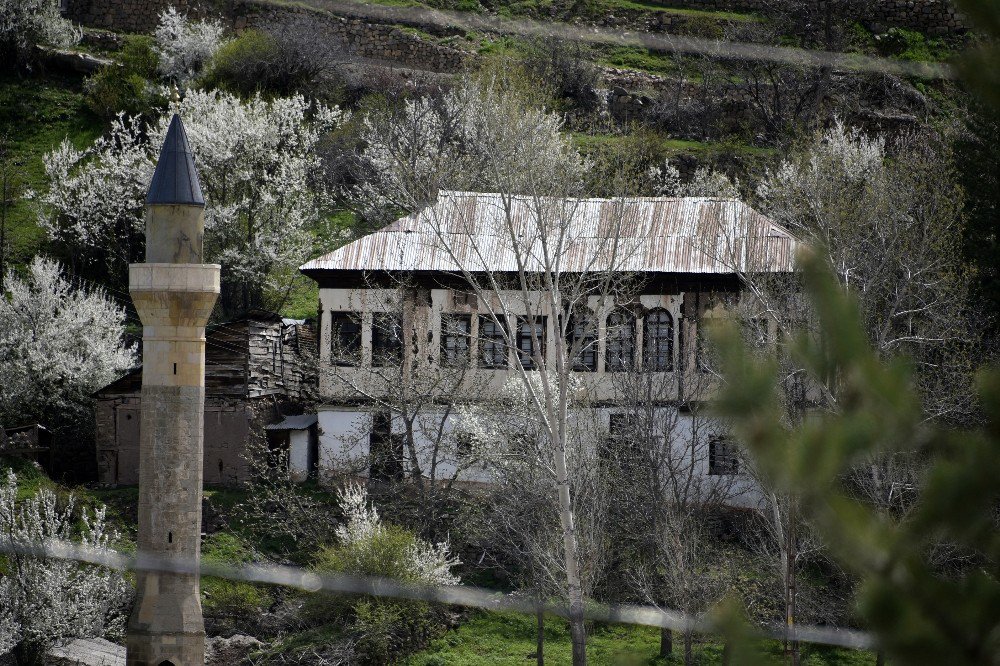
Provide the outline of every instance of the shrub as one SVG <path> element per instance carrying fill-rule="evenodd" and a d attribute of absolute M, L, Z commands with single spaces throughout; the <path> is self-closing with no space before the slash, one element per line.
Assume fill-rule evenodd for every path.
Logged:
<path fill-rule="evenodd" d="M 386 577 L 404 583 L 453 584 L 459 581 L 449 570 L 459 561 L 449 556 L 447 544 L 429 544 L 401 527 L 383 524 L 374 508 L 368 505 L 366 492 L 358 486 L 350 486 L 339 495 L 346 520 L 337 530 L 338 545 L 320 550 L 315 567 L 320 573 L 343 573 L 361 576 Z M 306 618 L 318 624 L 337 617 L 354 641 L 355 659 L 358 663 L 387 663 L 395 660 L 402 652 L 423 646 L 444 628 L 444 612 L 440 607 L 423 602 L 385 598 L 336 596 L 319 593 L 310 598 L 303 610 Z"/>
<path fill-rule="evenodd" d="M 158 57 L 153 48 L 154 42 L 149 36 L 129 35 L 118 57 L 118 63 L 109 65 L 102 68 L 85 82 L 86 102 L 89 108 L 97 115 L 105 119 L 113 118 L 119 113 L 130 115 L 148 114 L 161 98 L 150 80 L 157 77 Z"/>
<path fill-rule="evenodd" d="M 43 653 L 47 646 L 60 638 L 108 636 L 119 639 L 123 637 L 131 590 L 120 572 L 96 566 L 80 564 L 67 560 L 41 559 L 8 552 L 6 559 L 6 576 L 0 577 L 0 655 L 16 647 L 23 664 Z M 39 541 L 68 541 L 77 535 L 76 525 L 81 524 L 80 541 L 98 553 L 105 552 L 119 536 L 106 524 L 104 507 L 92 512 L 76 513 L 73 495 L 62 505 L 51 490 L 43 489 L 22 503 L 17 503 L 18 488 L 16 476 L 8 470 L 5 481 L 0 482 L 0 544 L 9 549 L 38 545 Z"/>
<path fill-rule="evenodd" d="M 599 83 L 599 74 L 592 62 L 593 56 L 585 46 L 578 42 L 548 39 L 535 42 L 529 47 L 524 59 L 525 70 L 537 80 L 553 87 L 553 92 L 558 98 L 570 101 L 576 106 L 587 111 L 595 109 L 601 101 L 596 91 Z"/>
<path fill-rule="evenodd" d="M 260 93 L 277 96 L 287 96 L 298 93 L 320 98 L 327 102 L 334 101 L 335 95 L 330 92 L 340 86 L 328 80 L 342 47 L 305 15 L 281 21 L 263 30 L 249 30 L 219 50 L 206 77 L 206 83 L 211 86 L 220 87 L 245 97 Z"/>

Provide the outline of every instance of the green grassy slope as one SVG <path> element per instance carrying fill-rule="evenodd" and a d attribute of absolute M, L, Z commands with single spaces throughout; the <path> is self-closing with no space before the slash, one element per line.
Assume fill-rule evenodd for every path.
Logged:
<path fill-rule="evenodd" d="M 12 155 L 17 164 L 24 186 L 37 193 L 46 187 L 42 158 L 66 137 L 78 148 L 82 148 L 102 133 L 102 123 L 85 106 L 81 80 L 73 77 L 64 77 L 50 74 L 43 78 L 23 78 L 7 75 L 0 78 L 0 132 L 8 135 L 12 145 Z M 16 265 L 24 263 L 39 251 L 44 239 L 42 230 L 38 227 L 33 203 L 23 200 L 13 207 L 9 214 L 8 237 L 12 263 Z"/>
<path fill-rule="evenodd" d="M 534 617 L 510 613 L 483 613 L 475 614 L 458 628 L 405 662 L 410 666 L 520 666 L 534 663 L 536 648 L 536 626 Z M 599 625 L 588 635 L 588 658 L 593 665 L 626 665 L 683 664 L 683 646 L 679 636 L 675 636 L 673 657 L 665 660 L 658 656 L 660 635 L 658 629 L 621 625 Z M 808 666 L 865 666 L 876 663 L 874 654 L 864 651 L 808 646 L 803 646 L 802 663 Z M 548 617 L 546 621 L 544 657 L 546 664 L 559 666 L 571 664 L 571 641 L 567 623 L 560 618 Z M 699 637 L 694 645 L 695 662 L 701 664 L 721 664 L 723 646 L 715 641 Z M 761 651 L 777 658 L 781 653 L 781 644 L 775 640 L 761 643 Z"/>

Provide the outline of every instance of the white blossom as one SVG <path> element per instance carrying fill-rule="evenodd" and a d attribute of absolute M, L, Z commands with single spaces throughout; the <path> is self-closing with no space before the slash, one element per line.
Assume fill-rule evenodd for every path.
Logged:
<path fill-rule="evenodd" d="M 185 84 L 191 81 L 202 69 L 224 43 L 222 36 L 225 29 L 218 20 L 190 21 L 185 14 L 181 14 L 172 6 L 168 6 L 159 16 L 159 21 L 154 33 L 155 41 L 154 50 L 158 57 L 158 69 L 163 76 Z"/>
<path fill-rule="evenodd" d="M 647 172 L 647 178 L 655 195 L 671 197 L 705 197 L 731 199 L 740 199 L 738 180 L 729 178 L 725 173 L 703 166 L 697 168 L 690 181 L 683 182 L 679 170 L 666 159 L 662 165 L 650 167 Z"/>
<path fill-rule="evenodd" d="M 26 50 L 38 43 L 49 44 L 56 46 L 69 46 L 78 43 L 83 32 L 61 16 L 59 0 L 0 0 L 0 44 L 10 44 L 19 50 Z"/>
<path fill-rule="evenodd" d="M 336 529 L 336 535 L 342 546 L 363 546 L 384 532 L 386 528 L 382 523 L 375 507 L 369 504 L 366 490 L 363 486 L 351 483 L 338 491 L 338 498 L 346 521 Z M 461 580 L 451 572 L 451 568 L 459 564 L 460 560 L 449 552 L 449 544 L 445 541 L 433 544 L 417 537 L 405 552 L 407 572 L 416 580 L 429 584 L 442 585 L 456 585 Z"/>
<path fill-rule="evenodd" d="M 117 639 L 123 638 L 126 620 L 125 608 L 132 591 L 120 573 L 110 569 L 63 560 L 38 558 L 11 553 L 8 558 L 8 574 L 0 580 L 0 655 L 22 641 L 37 652 L 59 638 L 108 636 Z M 0 486 L 0 546 L 4 549 L 42 545 L 48 541 L 71 541 L 76 533 L 73 495 L 61 508 L 53 491 L 45 489 L 18 505 L 16 476 L 10 470 Z M 119 535 L 107 526 L 103 507 L 93 512 L 83 511 L 80 539 L 83 545 L 99 551 L 106 550 Z"/>
<path fill-rule="evenodd" d="M 360 484 L 349 484 L 338 491 L 338 498 L 346 521 L 337 527 L 335 533 L 341 544 L 350 546 L 369 540 L 382 529 L 381 520 L 375 507 L 368 504 L 366 490 Z"/>
<path fill-rule="evenodd" d="M 98 138 L 93 145 L 84 150 L 78 150 L 66 139 L 54 150 L 43 157 L 43 164 L 51 187 L 37 198 L 40 204 L 39 223 L 51 241 L 82 252 L 77 255 L 93 261 L 105 257 L 108 250 L 118 260 L 124 263 L 137 259 L 135 247 L 143 230 L 143 204 L 154 166 L 139 117 L 129 118 L 119 115 L 112 123 L 108 133 Z"/>
<path fill-rule="evenodd" d="M 108 248 L 115 248 L 108 271 L 123 274 L 127 263 L 139 259 L 144 201 L 158 152 L 173 112 L 182 115 L 206 201 L 206 259 L 223 265 L 223 281 L 244 285 L 254 292 L 274 283 L 276 273 L 296 265 L 308 255 L 312 239 L 310 229 L 320 222 L 330 198 L 317 184 L 321 163 L 315 149 L 321 137 L 341 121 L 343 114 L 336 108 L 312 106 L 301 96 L 264 100 L 258 96 L 244 102 L 227 93 L 192 91 L 150 128 L 144 129 L 137 118 L 118 117 L 108 134 L 97 140 L 92 147 L 79 152 L 67 141 L 43 158 L 51 187 L 40 198 L 39 221 L 51 240 L 64 244 L 70 254 L 92 262 L 107 260 Z"/>
<path fill-rule="evenodd" d="M 136 362 L 136 350 L 123 344 L 126 314 L 99 289 L 78 288 L 62 276 L 58 262 L 37 256 L 30 264 L 26 280 L 9 271 L 5 280 L 8 293 L 0 299 L 0 402 L 0 415 L 57 414 L 64 419 L 93 417 L 88 407 L 90 393 L 116 378 Z"/>

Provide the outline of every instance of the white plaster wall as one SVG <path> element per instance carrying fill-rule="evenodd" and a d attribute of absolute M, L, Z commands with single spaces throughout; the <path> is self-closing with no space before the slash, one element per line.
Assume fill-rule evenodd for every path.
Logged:
<path fill-rule="evenodd" d="M 367 477 L 371 413 L 363 408 L 327 407 L 319 409 L 320 439 L 320 464 L 328 480 L 333 473 Z M 742 470 L 736 477 L 708 475 L 708 437 L 724 433 L 721 424 L 689 413 L 678 413 L 674 407 L 662 407 L 661 411 L 664 427 L 661 436 L 669 438 L 678 459 L 688 451 L 695 432 L 699 438 L 696 460 L 695 479 L 709 488 L 714 484 L 728 485 L 732 505 L 748 507 L 757 506 L 760 495 L 756 483 Z M 443 481 L 451 478 L 460 464 L 463 468 L 457 478 L 464 482 L 490 483 L 490 470 L 481 463 L 472 464 L 462 459 L 454 447 L 455 436 L 462 427 L 460 418 L 453 414 L 445 418 L 444 433 L 437 461 L 436 478 Z M 420 461 L 426 477 L 431 469 L 434 438 L 427 435 L 436 431 L 442 417 L 438 414 L 427 414 L 423 429 L 418 423 L 414 433 Z M 595 408 L 586 415 L 594 418 L 601 431 L 597 437 L 607 431 L 611 414 L 621 411 L 611 408 Z M 402 432 L 402 423 L 397 416 L 392 423 L 393 434 Z M 410 462 L 404 459 L 404 469 L 410 474 Z"/>
<path fill-rule="evenodd" d="M 289 462 L 290 470 L 293 480 L 299 482 L 304 481 L 308 478 L 309 470 L 309 430 L 291 430 L 289 433 Z"/>

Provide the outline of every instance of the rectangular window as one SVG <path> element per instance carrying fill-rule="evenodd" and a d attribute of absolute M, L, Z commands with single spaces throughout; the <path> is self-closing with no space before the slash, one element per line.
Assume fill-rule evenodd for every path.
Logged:
<path fill-rule="evenodd" d="M 697 320 L 695 335 L 696 339 L 695 354 L 695 364 L 698 371 L 706 373 L 711 372 L 714 364 L 714 349 L 708 337 L 706 327 L 707 325 L 706 320 Z"/>
<path fill-rule="evenodd" d="M 517 324 L 517 350 L 520 363 L 524 369 L 536 369 L 536 355 L 543 358 L 545 353 L 545 339 L 546 317 L 518 317 Z"/>
<path fill-rule="evenodd" d="M 337 365 L 348 366 L 354 366 L 359 365 L 362 345 L 362 333 L 360 315 L 352 312 L 331 312 L 331 326 L 332 362 Z"/>
<path fill-rule="evenodd" d="M 372 333 L 372 366 L 388 366 L 397 365 L 402 361 L 403 339 L 402 319 L 397 315 L 386 313 L 377 313 L 373 316 Z"/>
<path fill-rule="evenodd" d="M 620 310 L 612 313 L 607 317 L 606 342 L 606 356 L 605 367 L 608 372 L 619 372 L 631 370 L 634 364 L 635 344 L 636 335 L 635 330 L 635 316 L 627 310 Z"/>
<path fill-rule="evenodd" d="M 441 364 L 450 367 L 460 367 L 469 365 L 470 354 L 471 315 L 453 315 L 447 314 L 442 316 L 441 325 Z"/>
<path fill-rule="evenodd" d="M 391 429 L 391 415 L 387 412 L 377 412 L 373 415 L 372 429 L 369 442 L 369 455 L 370 479 L 374 481 L 399 481 L 403 479 L 404 440 L 402 434 L 392 434 Z"/>
<path fill-rule="evenodd" d="M 726 475 L 734 475 L 738 474 L 738 457 L 735 444 L 730 438 L 719 436 L 710 437 L 709 444 L 709 475 L 717 476 Z"/>
<path fill-rule="evenodd" d="M 571 353 L 573 353 L 572 366 L 574 371 L 596 371 L 598 359 L 597 346 L 597 331 L 593 320 L 579 316 L 572 316 L 568 326 L 567 335 Z"/>
<path fill-rule="evenodd" d="M 479 322 L 479 366 L 485 368 L 506 369 L 508 365 L 508 353 L 506 341 L 506 327 L 502 321 L 495 321 L 491 315 L 480 315 Z"/>

